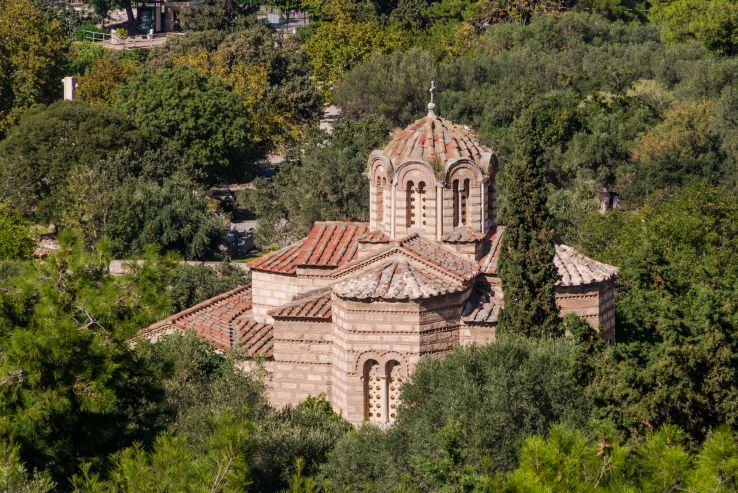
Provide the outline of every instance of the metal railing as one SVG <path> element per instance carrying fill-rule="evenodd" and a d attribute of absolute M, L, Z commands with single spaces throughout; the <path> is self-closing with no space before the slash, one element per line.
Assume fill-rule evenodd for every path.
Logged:
<path fill-rule="evenodd" d="M 100 42 L 111 39 L 112 35 L 108 33 L 92 31 L 82 31 L 83 35 L 83 39 L 86 41 L 96 42 Z"/>

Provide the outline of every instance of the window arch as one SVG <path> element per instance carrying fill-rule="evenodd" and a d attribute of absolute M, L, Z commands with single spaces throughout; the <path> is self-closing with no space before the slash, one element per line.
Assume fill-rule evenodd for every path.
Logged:
<path fill-rule="evenodd" d="M 387 394 L 388 395 L 387 402 L 388 403 L 387 416 L 388 422 L 392 422 L 396 419 L 397 409 L 399 405 L 400 387 L 403 383 L 403 379 L 401 375 L 401 368 L 400 363 L 394 360 L 392 360 L 387 363 L 386 367 L 387 385 L 388 389 Z"/>
<path fill-rule="evenodd" d="M 382 223 L 384 219 L 384 184 L 386 183 L 386 179 L 378 176 L 375 183 L 375 191 L 376 213 L 376 217 L 375 219 L 378 224 Z"/>
<path fill-rule="evenodd" d="M 413 181 L 408 181 L 406 188 L 406 228 L 410 229 L 419 225 L 425 226 L 426 222 L 426 185 L 424 181 L 418 181 L 417 187 Z"/>
<path fill-rule="evenodd" d="M 468 179 L 461 180 L 457 179 L 452 181 L 453 191 L 453 227 L 466 226 L 469 224 L 469 207 L 470 185 L 470 180 Z"/>
<path fill-rule="evenodd" d="M 365 362 L 363 370 L 364 390 L 364 409 L 365 419 L 370 422 L 379 423 L 386 422 L 385 404 L 386 380 L 382 374 L 381 368 L 379 364 L 376 360 L 369 360 Z"/>
<path fill-rule="evenodd" d="M 378 424 L 385 424 L 394 422 L 396 418 L 400 400 L 400 388 L 404 381 L 401 364 L 396 360 L 389 360 L 382 366 L 376 359 L 368 359 L 363 366 L 364 394 L 364 417 L 366 421 Z"/>

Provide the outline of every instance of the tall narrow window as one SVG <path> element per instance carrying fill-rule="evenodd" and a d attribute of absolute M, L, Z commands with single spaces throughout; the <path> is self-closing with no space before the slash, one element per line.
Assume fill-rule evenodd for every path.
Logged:
<path fill-rule="evenodd" d="M 384 188 L 382 183 L 383 179 L 381 177 L 377 177 L 375 187 L 376 211 L 376 219 L 375 219 L 378 224 L 382 224 L 384 220 Z"/>
<path fill-rule="evenodd" d="M 425 183 L 421 181 L 418 184 L 414 202 L 416 206 L 417 217 L 419 220 L 422 226 L 426 226 L 426 212 L 425 208 L 426 194 L 426 188 Z"/>
<path fill-rule="evenodd" d="M 378 362 L 374 360 L 368 360 L 364 365 L 364 370 L 363 374 L 364 382 L 364 397 L 365 419 L 370 422 L 381 423 L 386 422 L 386 413 L 384 408 L 385 404 L 386 378 L 382 373 L 381 368 Z"/>
<path fill-rule="evenodd" d="M 459 180 L 453 180 L 453 226 L 458 228 L 460 219 L 459 216 Z"/>
<path fill-rule="evenodd" d="M 396 361 L 392 360 L 387 363 L 386 371 L 387 379 L 387 385 L 388 389 L 387 393 L 388 411 L 388 422 L 394 422 L 397 413 L 397 409 L 399 405 L 400 387 L 402 385 L 403 379 L 401 375 L 401 365 Z"/>
<path fill-rule="evenodd" d="M 490 225 L 496 224 L 496 199 L 495 194 L 494 183 L 490 182 L 487 188 L 487 217 Z"/>
<path fill-rule="evenodd" d="M 469 209 L 468 205 L 468 201 L 470 190 L 470 179 L 465 179 L 463 183 L 464 188 L 460 193 L 460 200 L 459 213 L 461 224 L 464 226 L 468 225 L 469 221 L 468 214 Z"/>
<path fill-rule="evenodd" d="M 416 222 L 415 219 L 416 215 L 415 198 L 415 194 L 416 190 L 413 181 L 408 181 L 406 187 L 406 228 L 410 228 L 414 226 Z"/>

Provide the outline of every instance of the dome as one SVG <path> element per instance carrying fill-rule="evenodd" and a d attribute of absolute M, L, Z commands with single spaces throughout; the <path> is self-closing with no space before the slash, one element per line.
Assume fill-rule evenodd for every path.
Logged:
<path fill-rule="evenodd" d="M 493 152 L 481 143 L 472 130 L 465 126 L 459 125 L 437 116 L 430 105 L 428 115 L 414 122 L 403 130 L 396 133 L 391 141 L 384 149 L 384 153 L 392 162 L 395 167 L 407 161 L 424 161 L 435 167 L 438 163 L 444 166 L 448 163 L 461 159 L 468 159 L 479 165 L 485 172 Z"/>

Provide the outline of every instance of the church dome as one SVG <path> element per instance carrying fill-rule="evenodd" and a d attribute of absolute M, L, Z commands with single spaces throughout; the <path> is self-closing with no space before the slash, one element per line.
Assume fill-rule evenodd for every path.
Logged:
<path fill-rule="evenodd" d="M 396 133 L 383 152 L 392 162 L 394 166 L 410 161 L 424 161 L 435 168 L 440 166 L 443 170 L 447 164 L 460 159 L 469 159 L 486 172 L 493 152 L 481 143 L 473 131 L 465 126 L 457 124 L 436 115 L 431 104 L 427 115 L 411 124 L 403 130 Z"/>

